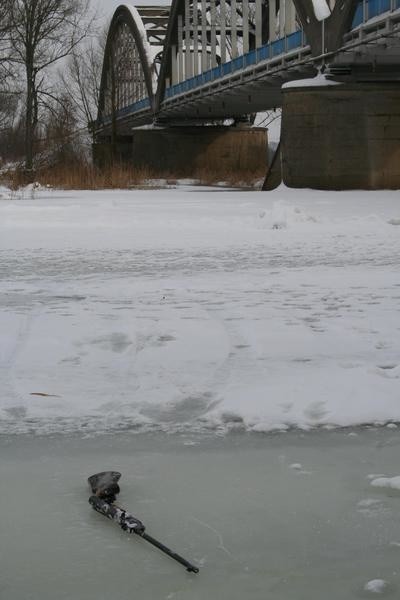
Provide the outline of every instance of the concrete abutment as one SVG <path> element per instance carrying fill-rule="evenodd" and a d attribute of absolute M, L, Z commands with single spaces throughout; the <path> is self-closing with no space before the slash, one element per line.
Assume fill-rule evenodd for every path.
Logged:
<path fill-rule="evenodd" d="M 283 182 L 290 187 L 301 188 L 306 187 L 333 190 L 356 189 L 400 189 L 400 83 L 380 82 L 331 85 L 316 87 L 288 87 L 283 89 L 282 131 L 281 136 Z"/>
<path fill-rule="evenodd" d="M 223 179 L 230 175 L 238 179 L 262 178 L 265 174 L 268 161 L 268 149 L 267 130 L 263 128 L 203 126 L 179 126 L 171 127 L 134 129 L 130 137 L 121 138 L 113 145 L 107 140 L 97 142 L 93 147 L 94 161 L 101 166 L 107 163 L 113 156 L 137 169 L 142 169 L 160 177 L 167 175 L 174 177 L 195 177 L 209 175 L 217 179 Z"/>

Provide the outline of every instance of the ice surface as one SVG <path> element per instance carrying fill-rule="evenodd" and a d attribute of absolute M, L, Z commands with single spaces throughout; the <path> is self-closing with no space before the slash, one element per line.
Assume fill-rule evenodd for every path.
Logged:
<path fill-rule="evenodd" d="M 3 484 L 0 496 L 1 530 L 0 559 L 1 568 L 0 597 L 5 600 L 126 600 L 133 597 L 142 600 L 199 600 L 219 598 L 233 600 L 358 600 L 376 592 L 365 590 L 365 584 L 379 578 L 387 583 L 383 596 L 394 600 L 399 598 L 400 498 L 389 490 L 379 490 L 365 485 L 367 471 L 393 471 L 398 467 L 399 435 L 384 428 L 360 431 L 355 439 L 342 431 L 292 432 L 282 435 L 231 434 L 219 439 L 214 436 L 182 435 L 173 436 L 117 434 L 84 439 L 80 436 L 0 436 L 0 477 Z M 118 503 L 144 522 L 148 532 L 201 567 L 198 577 L 188 574 L 185 569 L 138 538 L 122 532 L 116 524 L 94 512 L 88 502 L 87 476 L 105 469 L 118 469 L 122 474 Z M 313 472 L 305 478 L 289 467 L 296 460 Z M 359 503 L 368 498 L 363 511 Z M 376 510 L 370 503 L 376 499 Z"/>
<path fill-rule="evenodd" d="M 389 222 L 400 217 L 399 192 L 324 192 L 280 189 L 268 194 L 184 187 L 178 189 L 116 192 L 58 192 L 42 189 L 14 194 L 3 192 L 0 201 L 0 426 L 1 432 L 97 432 L 127 429 L 134 431 L 208 431 L 223 433 L 232 430 L 264 432 L 376 423 L 400 422 L 399 385 L 400 231 Z"/>

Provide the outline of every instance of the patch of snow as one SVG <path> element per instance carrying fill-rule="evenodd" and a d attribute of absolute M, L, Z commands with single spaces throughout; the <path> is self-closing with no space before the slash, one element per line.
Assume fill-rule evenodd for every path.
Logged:
<path fill-rule="evenodd" d="M 375 487 L 379 487 L 393 489 L 400 490 L 400 476 L 396 476 L 391 478 L 387 477 L 379 477 L 371 481 L 371 485 Z"/>
<path fill-rule="evenodd" d="M 383 593 L 386 589 L 388 585 L 386 581 L 382 579 L 375 579 L 367 582 L 364 587 L 364 590 L 371 593 L 375 593 L 379 594 Z"/>
<path fill-rule="evenodd" d="M 289 467 L 294 470 L 301 470 L 303 468 L 301 464 L 299 463 L 292 463 Z"/>
<path fill-rule="evenodd" d="M 315 16 L 318 21 L 321 21 L 326 19 L 327 18 L 331 15 L 331 11 L 328 4 L 326 0 L 312 0 L 312 3 Z"/>
<path fill-rule="evenodd" d="M 363 499 L 358 502 L 357 506 L 360 508 L 368 508 L 376 505 L 381 504 L 381 500 L 377 499 L 367 498 L 368 499 Z"/>
<path fill-rule="evenodd" d="M 365 498 L 367 499 L 360 500 L 357 505 L 357 512 L 368 518 L 380 517 L 384 514 L 388 514 L 388 509 L 383 505 L 382 500 L 371 498 Z"/>
<path fill-rule="evenodd" d="M 132 132 L 134 132 L 137 130 L 161 130 L 166 128 L 166 126 L 164 125 L 153 123 L 149 124 L 147 124 L 140 126 L 134 126 L 136 127 L 132 128 Z"/>
<path fill-rule="evenodd" d="M 333 79 L 328 79 L 326 75 L 322 73 L 318 73 L 315 77 L 297 80 L 290 81 L 282 85 L 282 89 L 301 88 L 305 87 L 307 88 L 312 87 L 316 87 L 337 86 L 343 83 L 332 80 Z"/>
<path fill-rule="evenodd" d="M 182 178 L 178 180 L 180 185 L 190 186 L 194 186 L 199 184 L 198 180 L 189 178 Z"/>
<path fill-rule="evenodd" d="M 295 224 L 295 223 L 304 222 L 317 223 L 317 218 L 311 214 L 307 214 L 297 206 L 289 206 L 279 201 L 272 203 L 270 208 L 261 210 L 258 215 L 258 227 L 265 229 L 271 229 L 275 230 L 284 229 Z"/>
<path fill-rule="evenodd" d="M 254 424 L 249 424 L 249 430 L 254 432 L 263 433 L 278 432 L 283 433 L 289 430 L 289 425 L 285 423 L 275 423 L 265 422 L 261 421 L 261 422 Z"/>

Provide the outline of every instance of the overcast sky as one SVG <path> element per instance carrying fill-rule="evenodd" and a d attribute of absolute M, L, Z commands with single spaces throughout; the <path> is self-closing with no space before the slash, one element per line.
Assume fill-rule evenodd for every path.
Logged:
<path fill-rule="evenodd" d="M 94 6 L 98 6 L 101 13 L 105 15 L 106 17 L 110 17 L 118 5 L 124 3 L 119 0 L 92 0 L 93 7 Z"/>
<path fill-rule="evenodd" d="M 171 0 L 125 0 L 125 2 L 122 0 L 92 0 L 93 6 L 99 7 L 99 9 L 106 18 L 110 18 L 115 9 L 121 4 L 127 3 L 135 5 L 154 5 L 171 4 Z"/>

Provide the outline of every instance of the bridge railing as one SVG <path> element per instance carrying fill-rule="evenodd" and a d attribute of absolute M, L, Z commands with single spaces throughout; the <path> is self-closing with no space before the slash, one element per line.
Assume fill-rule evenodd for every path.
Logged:
<path fill-rule="evenodd" d="M 400 9 L 400 0 L 361 0 L 358 4 L 353 20 L 352 27 L 353 29 L 374 18 L 386 12 L 390 12 L 395 10 Z"/>
<path fill-rule="evenodd" d="M 265 61 L 271 60 L 278 56 L 283 55 L 306 45 L 304 32 L 300 30 L 289 35 L 274 41 L 259 48 L 251 51 L 201 74 L 174 85 L 165 90 L 165 99 L 167 99 L 185 93 L 215 80 L 220 79 L 237 71 L 241 71 L 252 65 Z M 374 18 L 387 12 L 391 12 L 400 8 L 400 0 L 360 0 L 356 10 L 352 25 L 352 30 Z"/>
<path fill-rule="evenodd" d="M 146 97 L 127 106 L 117 110 L 115 113 L 115 118 L 122 118 L 129 115 L 134 112 L 151 108 L 151 104 L 150 99 Z M 104 125 L 110 124 L 113 118 L 111 114 L 107 116 L 102 118 L 100 122 Z"/>
<path fill-rule="evenodd" d="M 209 70 L 175 85 L 166 88 L 165 93 L 165 99 L 187 92 L 211 82 L 245 69 L 260 62 L 270 60 L 278 56 L 288 53 L 305 45 L 304 31 L 300 30 L 289 35 L 251 51 Z"/>

